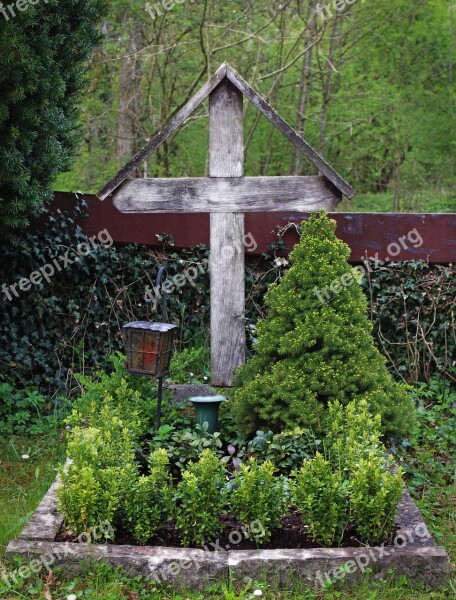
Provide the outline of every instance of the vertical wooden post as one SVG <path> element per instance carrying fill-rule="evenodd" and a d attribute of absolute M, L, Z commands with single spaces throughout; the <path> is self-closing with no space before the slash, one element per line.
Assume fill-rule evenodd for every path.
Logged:
<path fill-rule="evenodd" d="M 243 238 L 244 234 L 244 213 L 211 213 L 210 218 L 210 268 L 211 290 L 211 357 L 212 385 L 221 387 L 231 385 L 234 371 L 237 367 L 245 362 L 245 268 Z M 209 110 L 210 137 L 209 150 L 209 177 L 242 177 L 244 173 L 243 114 L 243 94 L 227 80 L 223 80 L 210 95 Z"/>

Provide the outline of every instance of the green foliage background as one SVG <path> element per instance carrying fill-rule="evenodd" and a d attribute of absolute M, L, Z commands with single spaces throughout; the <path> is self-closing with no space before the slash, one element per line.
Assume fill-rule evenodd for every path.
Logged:
<path fill-rule="evenodd" d="M 90 92 L 83 101 L 83 130 L 79 156 L 72 170 L 58 179 L 56 189 L 73 191 L 96 192 L 134 152 L 140 149 L 198 89 L 223 61 L 228 62 L 356 188 L 367 210 L 376 210 L 375 194 L 386 193 L 381 210 L 455 210 L 456 198 L 454 193 L 456 128 L 454 60 L 454 7 L 448 0 L 401 0 L 356 2 L 336 12 L 332 2 L 319 3 L 332 7 L 332 17 L 323 21 L 316 13 L 317 0 L 260 1 L 231 0 L 222 3 L 211 0 L 199 0 L 176 5 L 154 21 L 145 11 L 143 0 L 114 0 L 109 3 L 110 12 L 103 25 L 104 41 L 92 59 Z M 245 108 L 246 175 L 315 174 L 314 168 L 306 161 L 301 161 L 293 146 L 246 101 Z M 138 175 L 163 176 L 205 176 L 208 141 L 207 103 L 140 168 Z M 356 210 L 357 200 L 341 204 Z M 438 196 L 443 203 L 432 206 Z"/>
<path fill-rule="evenodd" d="M 8 20 L 0 15 L 0 135 L 2 142 L 0 146 L 0 225 L 4 231 L 10 232 L 27 225 L 30 217 L 39 213 L 44 201 L 52 198 L 52 185 L 58 173 L 70 167 L 71 159 L 80 138 L 78 105 L 86 83 L 87 62 L 93 48 L 100 40 L 97 24 L 106 7 L 104 0 L 50 0 L 46 2 L 33 2 Z"/>

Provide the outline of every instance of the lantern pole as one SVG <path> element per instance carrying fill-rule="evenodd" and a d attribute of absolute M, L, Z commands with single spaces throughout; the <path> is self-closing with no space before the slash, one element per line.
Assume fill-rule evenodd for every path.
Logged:
<path fill-rule="evenodd" d="M 156 280 L 155 289 L 158 290 L 162 283 L 167 280 L 168 275 L 166 267 L 160 267 L 157 276 Z M 163 290 L 162 297 L 161 295 L 162 301 L 162 322 L 165 323 L 167 322 L 167 293 Z"/>
<path fill-rule="evenodd" d="M 157 408 L 156 417 L 156 427 L 157 431 L 160 427 L 161 417 L 162 404 L 163 390 L 163 376 L 158 378 Z M 166 281 L 168 275 L 167 271 L 165 267 L 160 267 L 157 275 L 155 287 L 156 290 L 159 290 L 163 282 Z M 167 295 L 164 290 L 161 297 L 162 305 L 162 322 L 165 323 L 167 322 Z"/>

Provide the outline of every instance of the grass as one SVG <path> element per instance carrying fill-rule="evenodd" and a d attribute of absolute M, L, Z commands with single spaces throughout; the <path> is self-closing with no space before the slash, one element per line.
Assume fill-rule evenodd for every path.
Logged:
<path fill-rule="evenodd" d="M 170 587 L 159 587 L 143 578 L 131 576 L 121 570 L 100 563 L 85 568 L 76 579 L 68 579 L 57 569 L 46 577 L 34 576 L 11 588 L 5 585 L 0 575 L 0 600 L 10 600 L 20 598 L 54 600 L 66 600 L 72 593 L 78 598 L 89 600 L 101 599 L 108 600 L 254 600 L 253 590 L 262 590 L 262 598 L 269 600 L 334 600 L 347 597 L 357 600 L 445 600 L 456 595 L 456 580 L 434 591 L 424 589 L 403 577 L 391 577 L 387 580 L 374 581 L 367 571 L 363 582 L 348 591 L 340 582 L 327 590 L 313 591 L 301 587 L 297 580 L 290 591 L 276 590 L 269 581 L 215 586 L 210 586 L 203 592 L 180 591 Z M 448 384 L 436 378 L 431 381 L 430 389 L 423 385 L 418 391 L 419 404 L 417 412 L 417 423 L 408 440 L 395 450 L 405 469 L 408 486 L 424 515 L 428 525 L 439 544 L 445 546 L 454 562 L 456 558 L 454 455 L 456 440 L 456 390 L 448 388 Z M 0 441 L 0 557 L 9 539 L 18 534 L 54 478 L 56 465 L 63 459 L 63 445 L 56 434 L 36 437 L 16 436 Z"/>
<path fill-rule="evenodd" d="M 302 588 L 299 581 L 293 582 L 289 591 L 280 590 L 266 581 L 257 581 L 209 586 L 202 592 L 182 590 L 169 586 L 156 587 L 154 583 L 139 577 L 130 576 L 121 569 L 110 567 L 101 563 L 86 568 L 79 576 L 69 582 L 58 569 L 45 578 L 38 578 L 14 589 L 3 587 L 0 579 L 0 599 L 9 600 L 20 598 L 44 598 L 48 600 L 67 600 L 72 593 L 76 598 L 91 600 L 120 600 L 255 600 L 254 590 L 261 590 L 263 600 L 333 600 L 350 597 L 354 600 L 391 600 L 408 599 L 423 600 L 427 599 L 446 600 L 456 592 L 456 587 L 450 585 L 439 590 L 427 590 L 419 586 L 412 586 L 404 577 L 379 581 L 373 581 L 368 573 L 361 583 L 348 591 L 340 587 L 325 591 L 314 591 Z"/>
<path fill-rule="evenodd" d="M 0 559 L 3 554 L 10 539 L 14 538 L 24 526 L 54 479 L 56 465 L 63 459 L 64 451 L 63 444 L 57 440 L 55 435 L 31 436 L 12 436 L 0 440 Z"/>
<path fill-rule="evenodd" d="M 401 448 L 397 449 L 405 471 L 408 488 L 421 511 L 428 526 L 437 542 L 445 547 L 453 561 L 456 562 L 456 479 L 455 460 L 456 438 L 456 386 L 450 386 L 448 380 L 433 377 L 428 388 L 422 384 L 418 390 L 418 403 L 416 424 L 411 434 L 411 439 Z"/>

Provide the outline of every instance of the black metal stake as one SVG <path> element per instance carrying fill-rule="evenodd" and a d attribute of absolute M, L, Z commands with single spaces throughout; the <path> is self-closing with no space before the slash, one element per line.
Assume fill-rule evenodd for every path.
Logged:
<path fill-rule="evenodd" d="M 163 377 L 159 377 L 158 380 L 158 393 L 157 404 L 156 423 L 156 427 L 157 431 L 160 427 L 161 415 L 162 402 L 163 386 Z"/>
<path fill-rule="evenodd" d="M 163 377 L 159 377 L 158 380 L 157 408 L 156 417 L 156 427 L 157 431 L 160 427 L 161 417 L 162 404 L 163 390 Z M 165 282 L 167 278 L 167 271 L 165 267 L 161 267 L 158 272 L 156 280 L 155 290 L 159 290 L 162 284 L 162 278 Z M 163 290 L 162 299 L 162 322 L 165 323 L 167 322 L 167 294 Z"/>

